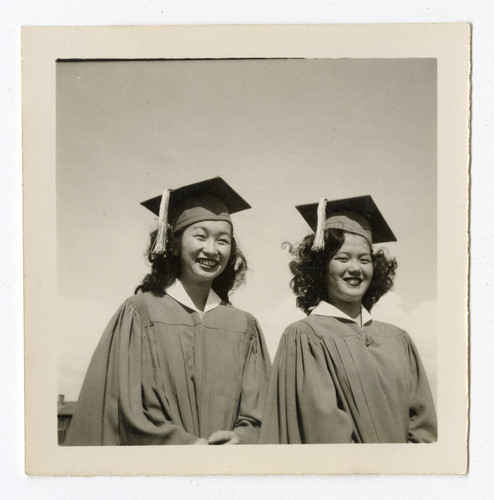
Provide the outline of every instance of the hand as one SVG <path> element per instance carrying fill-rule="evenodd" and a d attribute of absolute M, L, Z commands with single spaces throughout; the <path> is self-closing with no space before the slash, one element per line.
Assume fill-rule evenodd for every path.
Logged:
<path fill-rule="evenodd" d="M 236 433 L 232 431 L 221 430 L 215 432 L 210 436 L 208 440 L 208 444 L 213 445 L 220 445 L 222 444 L 235 445 L 240 443 L 240 438 Z"/>
<path fill-rule="evenodd" d="M 192 444 L 197 445 L 207 445 L 208 443 L 208 441 L 204 438 L 199 438 Z"/>

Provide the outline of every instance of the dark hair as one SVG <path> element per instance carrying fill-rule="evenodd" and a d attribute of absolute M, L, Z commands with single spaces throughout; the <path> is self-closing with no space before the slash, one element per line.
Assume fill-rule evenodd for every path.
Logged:
<path fill-rule="evenodd" d="M 150 236 L 150 241 L 146 253 L 147 259 L 151 266 L 151 272 L 144 277 L 142 283 L 135 289 L 135 293 L 148 291 L 157 296 L 164 296 L 166 288 L 170 287 L 180 275 L 181 271 L 181 262 L 180 257 L 173 254 L 173 249 L 180 246 L 183 230 L 173 235 L 169 229 L 167 233 L 166 255 L 155 254 L 151 252 L 156 238 L 157 232 L 155 229 Z M 245 281 L 245 276 L 247 269 L 247 263 L 244 256 L 238 247 L 235 238 L 232 237 L 231 250 L 230 258 L 224 271 L 212 282 L 212 288 L 224 302 L 229 302 L 229 292 L 235 289 Z"/>
<path fill-rule="evenodd" d="M 296 303 L 306 314 L 322 300 L 329 301 L 327 281 L 327 269 L 329 261 L 334 257 L 344 243 L 345 238 L 343 230 L 330 228 L 324 231 L 325 246 L 323 250 L 312 250 L 315 235 L 311 234 L 305 237 L 302 242 L 294 246 L 289 245 L 290 252 L 294 258 L 289 265 L 293 277 L 289 284 L 297 297 Z M 362 299 L 363 306 L 370 311 L 375 303 L 387 292 L 392 288 L 397 266 L 396 259 L 387 257 L 385 248 L 372 253 L 373 275 L 370 285 Z"/>

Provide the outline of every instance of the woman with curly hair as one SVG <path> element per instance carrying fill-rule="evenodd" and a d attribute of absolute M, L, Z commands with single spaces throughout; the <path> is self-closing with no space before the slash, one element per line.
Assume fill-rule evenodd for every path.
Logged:
<path fill-rule="evenodd" d="M 263 335 L 254 317 L 233 307 L 229 301 L 229 293 L 245 279 L 246 262 L 235 241 L 230 214 L 251 207 L 221 179 L 216 178 L 180 188 L 142 203 L 147 208 L 159 216 L 158 229 L 152 233 L 148 254 L 151 271 L 137 288 L 135 295 L 125 301 L 109 323 L 91 361 L 65 443 L 69 445 L 237 444 L 257 443 L 269 373 L 270 363 Z"/>
<path fill-rule="evenodd" d="M 290 265 L 293 276 L 291 286 L 297 297 L 297 305 L 307 314 L 306 318 L 289 326 L 283 334 L 274 363 L 261 430 L 261 443 L 381 443 L 432 442 L 437 439 L 436 414 L 427 378 L 418 353 L 409 335 L 395 326 L 374 320 L 370 314 L 373 305 L 392 287 L 397 265 L 396 260 L 388 257 L 383 249 L 373 251 L 372 244 L 397 240 L 369 195 L 365 196 L 296 207 L 316 233 L 308 236 L 298 245 L 290 248 L 294 258 Z"/>

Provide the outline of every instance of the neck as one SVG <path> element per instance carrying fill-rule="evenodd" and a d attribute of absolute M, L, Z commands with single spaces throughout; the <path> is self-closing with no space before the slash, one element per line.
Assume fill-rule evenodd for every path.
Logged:
<path fill-rule="evenodd" d="M 180 280 L 185 290 L 191 299 L 194 304 L 200 311 L 204 311 L 205 306 L 211 289 L 211 283 L 206 282 L 202 283 L 192 282 L 182 277 Z"/>
<path fill-rule="evenodd" d="M 356 319 L 361 313 L 361 302 L 350 303 L 346 303 L 348 302 L 343 303 L 338 301 L 330 301 L 329 302 L 341 311 L 353 319 Z"/>

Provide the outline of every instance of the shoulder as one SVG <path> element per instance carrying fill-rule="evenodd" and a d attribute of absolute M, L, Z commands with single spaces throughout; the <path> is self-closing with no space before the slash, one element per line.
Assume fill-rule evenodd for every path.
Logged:
<path fill-rule="evenodd" d="M 407 340 L 410 339 L 408 335 L 405 331 L 398 327 L 392 324 L 376 320 L 373 320 L 371 324 L 368 327 L 371 332 L 376 335 L 379 335 L 393 337 L 400 337 Z"/>
<path fill-rule="evenodd" d="M 130 312 L 136 312 L 137 308 L 137 303 L 139 302 L 135 300 L 137 296 L 138 295 L 134 295 L 127 298 L 122 302 L 117 310 L 117 314 L 121 313 Z"/>
<path fill-rule="evenodd" d="M 122 302 L 107 324 L 102 337 L 102 342 L 104 343 L 105 339 L 112 338 L 116 334 L 121 335 L 132 331 L 143 326 L 144 322 L 140 317 L 138 304 L 139 300 L 136 300 L 136 296 L 131 296 Z"/>
<path fill-rule="evenodd" d="M 317 338 L 316 328 L 310 315 L 308 316 L 302 319 L 292 323 L 286 327 L 283 336 L 287 338 L 295 338 L 300 337 Z"/>
<path fill-rule="evenodd" d="M 251 332 L 258 329 L 258 323 L 256 318 L 250 313 L 240 309 L 230 304 L 223 303 L 214 309 L 213 309 L 208 319 L 208 326 L 239 332 Z"/>
<path fill-rule="evenodd" d="M 305 350 L 305 346 L 312 350 L 319 351 L 327 337 L 326 332 L 322 332 L 321 329 L 314 325 L 311 317 L 309 314 L 307 317 L 289 324 L 285 329 L 281 337 L 279 345 L 279 349 L 287 352 L 300 349 Z"/>
<path fill-rule="evenodd" d="M 157 299 L 159 299 L 149 292 L 145 292 L 143 293 L 138 293 L 127 298 L 124 302 L 122 306 L 128 309 L 132 309 L 136 311 L 136 312 L 140 312 L 143 308 L 148 308 L 148 301 L 152 302 Z"/>
<path fill-rule="evenodd" d="M 224 307 L 233 315 L 244 318 L 248 323 L 255 323 L 258 321 L 257 320 L 254 315 L 248 312 L 243 310 L 236 307 L 231 304 L 226 304 L 222 306 Z"/>
<path fill-rule="evenodd" d="M 352 323 L 331 316 L 312 314 L 310 314 L 302 320 L 293 324 L 292 326 L 303 331 L 311 331 L 317 336 L 326 338 L 347 336 L 356 334 L 352 327 Z"/>
<path fill-rule="evenodd" d="M 147 316 L 146 311 L 145 313 L 146 305 L 143 296 L 145 294 L 137 294 L 126 298 L 117 311 L 117 315 L 124 316 L 139 316 L 143 317 Z"/>
<path fill-rule="evenodd" d="M 294 322 L 287 326 L 286 331 L 300 331 L 304 332 L 311 331 L 313 330 L 312 319 L 310 315 L 309 315 L 304 318 L 295 322 Z"/>
<path fill-rule="evenodd" d="M 188 318 L 191 314 L 187 314 L 184 308 L 178 305 L 176 301 L 167 295 L 157 296 L 150 292 L 146 292 L 136 294 L 128 298 L 124 303 L 124 307 L 135 311 L 144 323 L 164 323 L 162 322 L 181 323 L 184 321 L 184 316 Z"/>

